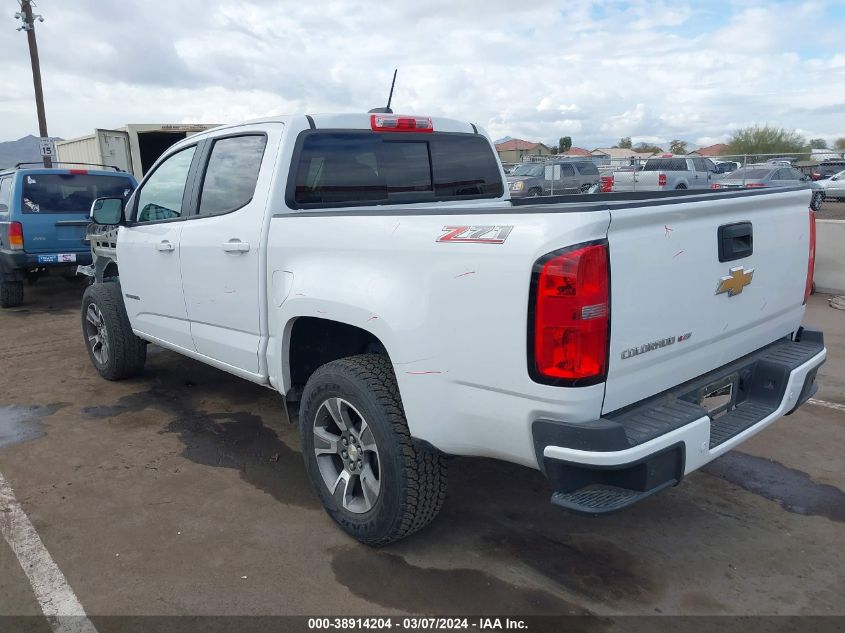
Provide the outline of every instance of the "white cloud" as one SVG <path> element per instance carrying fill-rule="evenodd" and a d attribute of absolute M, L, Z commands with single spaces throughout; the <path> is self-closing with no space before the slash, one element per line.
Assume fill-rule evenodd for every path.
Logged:
<path fill-rule="evenodd" d="M 626 135 L 638 140 L 681 138 L 703 144 L 724 140 L 732 129 L 757 122 L 804 130 L 831 139 L 845 134 L 845 63 L 839 42 L 845 25 L 824 2 L 746 2 L 733 5 L 654 0 L 557 2 L 537 2 L 516 6 L 511 0 L 368 3 L 358 0 L 281 3 L 268 0 L 195 0 L 106 3 L 95 0 L 42 0 L 38 5 L 47 22 L 37 25 L 50 133 L 70 137 L 103 127 L 139 122 L 229 121 L 275 113 L 365 110 L 385 102 L 393 67 L 400 69 L 393 105 L 399 110 L 468 119 L 487 127 L 493 137 L 510 136 L 553 142 L 567 134 L 578 147 L 609 145 Z M 36 129 L 25 39 L 10 22 L 0 33 L 0 70 L 7 79 L 1 96 L 0 139 L 17 138 Z"/>

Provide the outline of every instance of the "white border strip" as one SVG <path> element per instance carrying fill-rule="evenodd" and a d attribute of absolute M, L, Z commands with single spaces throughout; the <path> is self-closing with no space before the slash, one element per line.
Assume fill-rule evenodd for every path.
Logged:
<path fill-rule="evenodd" d="M 10 485 L 0 472 L 0 531 L 15 554 L 22 569 L 29 581 L 43 613 L 55 633 L 97 633 L 96 629 L 87 616 L 82 606 L 60 570 L 44 546 L 34 527 L 20 506 Z"/>
<path fill-rule="evenodd" d="M 810 398 L 807 402 L 814 405 L 825 407 L 836 410 L 845 412 L 845 405 L 842 404 L 829 402 L 812 398 Z"/>

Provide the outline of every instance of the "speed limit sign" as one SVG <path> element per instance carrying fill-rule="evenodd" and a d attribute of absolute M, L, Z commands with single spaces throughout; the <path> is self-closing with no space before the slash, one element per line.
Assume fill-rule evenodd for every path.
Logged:
<path fill-rule="evenodd" d="M 55 156 L 55 144 L 53 140 L 54 139 L 42 137 L 40 139 L 40 152 L 42 157 L 47 157 L 51 158 Z"/>

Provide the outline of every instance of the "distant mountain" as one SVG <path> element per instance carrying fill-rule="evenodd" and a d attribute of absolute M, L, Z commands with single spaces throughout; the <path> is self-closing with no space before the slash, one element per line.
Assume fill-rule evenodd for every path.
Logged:
<path fill-rule="evenodd" d="M 505 136 L 500 139 L 498 139 L 494 141 L 494 145 L 500 144 L 506 142 L 513 139 L 509 136 Z"/>
<path fill-rule="evenodd" d="M 28 135 L 15 141 L 0 142 L 0 168 L 14 167 L 14 165 L 20 162 L 41 162 L 39 138 L 33 135 Z M 59 137 L 54 140 L 62 140 Z"/>

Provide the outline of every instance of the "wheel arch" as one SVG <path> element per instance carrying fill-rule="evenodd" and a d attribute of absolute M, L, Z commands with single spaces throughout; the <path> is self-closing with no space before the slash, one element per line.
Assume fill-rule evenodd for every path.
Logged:
<path fill-rule="evenodd" d="M 282 349 L 282 375 L 288 400 L 296 400 L 309 377 L 321 366 L 338 359 L 365 353 L 377 353 L 390 358 L 387 348 L 381 338 L 372 331 L 346 322 L 327 318 L 308 316 L 297 316 L 289 320 L 286 326 Z"/>
<path fill-rule="evenodd" d="M 95 264 L 95 281 L 101 283 L 110 279 L 119 277 L 119 270 L 117 262 L 115 260 L 102 256 L 97 258 Z"/>

